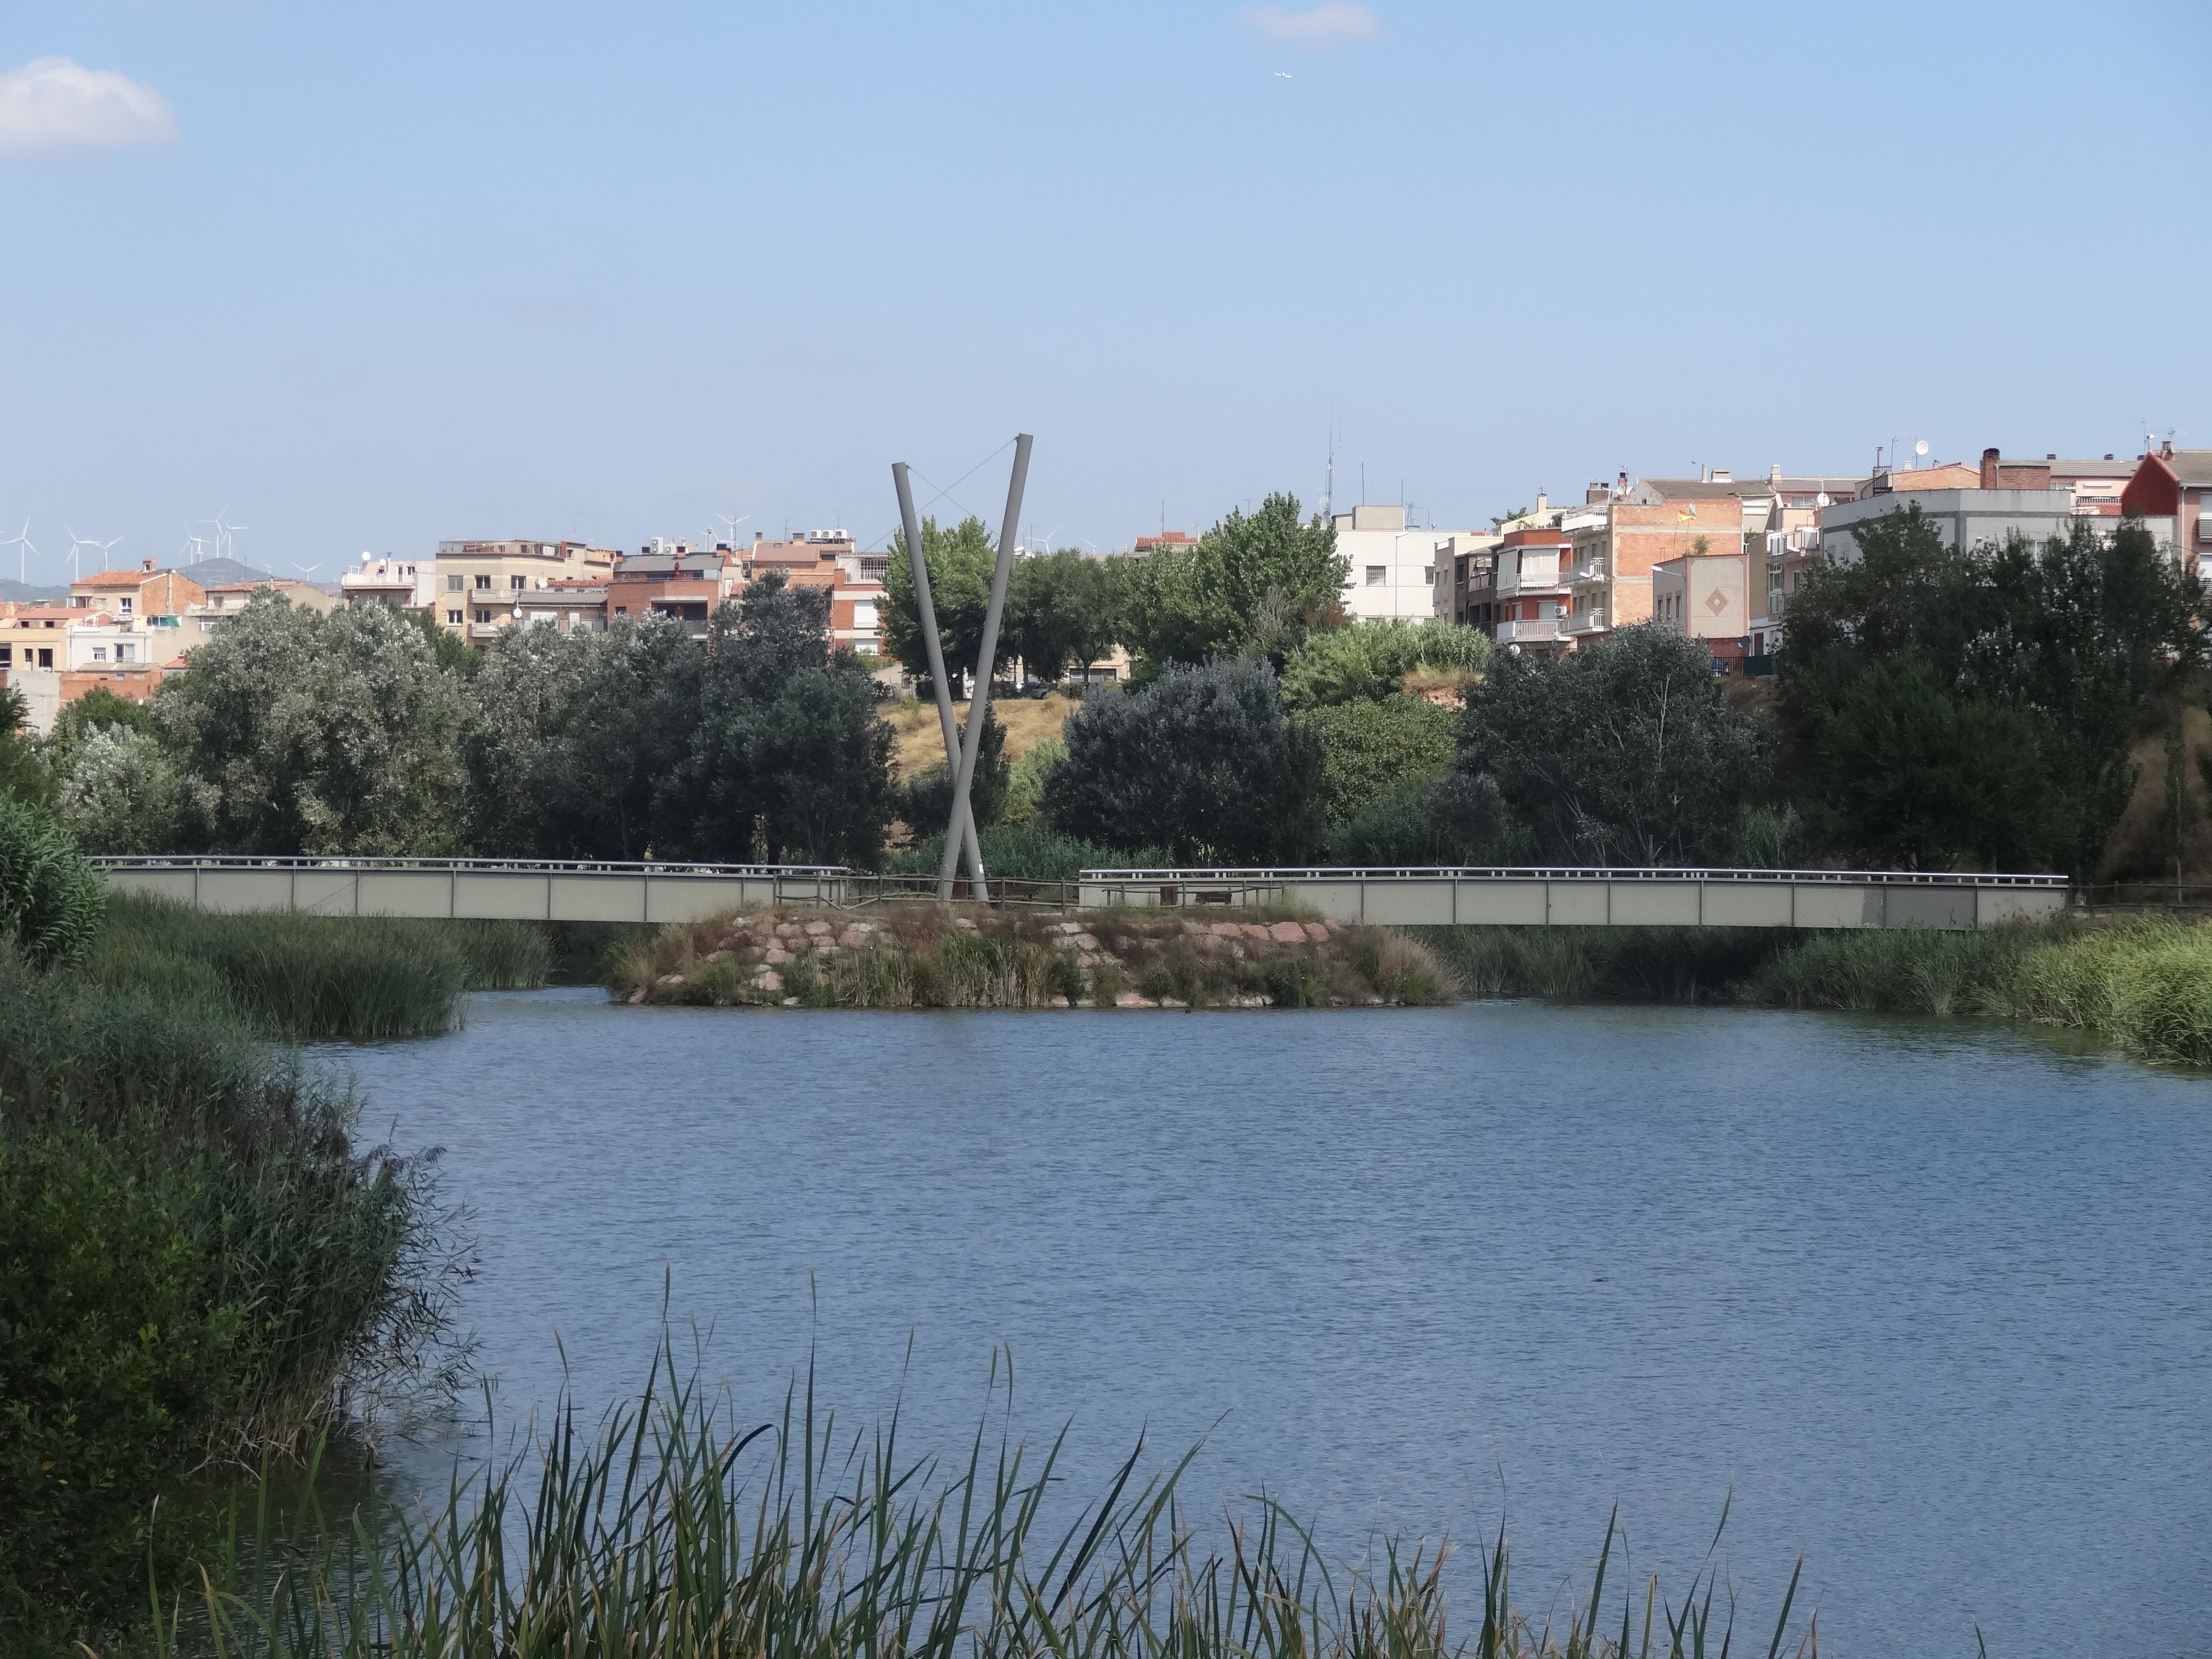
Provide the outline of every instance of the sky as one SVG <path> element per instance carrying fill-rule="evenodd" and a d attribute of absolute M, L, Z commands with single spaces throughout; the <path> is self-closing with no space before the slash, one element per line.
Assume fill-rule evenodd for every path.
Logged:
<path fill-rule="evenodd" d="M 14 0 L 0 11 L 0 539 L 30 520 L 33 580 L 64 575 L 70 532 L 167 562 L 221 510 L 240 559 L 326 580 L 365 550 L 426 556 L 441 538 L 700 538 L 726 514 L 744 535 L 839 524 L 878 543 L 896 521 L 889 464 L 914 465 L 938 515 L 1000 514 L 1012 433 L 1035 433 L 1026 538 L 1108 548 L 1160 527 L 1198 529 L 1277 489 L 1318 504 L 1334 440 L 1335 503 L 1410 501 L 1415 521 L 1454 529 L 1613 474 L 1863 471 L 1893 441 L 1935 455 L 2136 453 L 2145 432 L 2211 447 L 2212 9 L 2199 0 L 1991 4 L 1424 3 L 1031 5 L 414 3 L 346 7 L 242 0 Z"/>

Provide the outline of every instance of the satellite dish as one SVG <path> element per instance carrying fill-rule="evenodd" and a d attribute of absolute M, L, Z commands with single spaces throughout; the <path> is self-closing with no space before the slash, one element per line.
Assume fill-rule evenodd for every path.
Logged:
<path fill-rule="evenodd" d="M 1929 453 L 1929 445 L 1925 440 L 1917 441 L 1915 447 L 1915 453 L 1917 456 L 1923 458 Z"/>
<path fill-rule="evenodd" d="M 1820 508 L 1824 508 L 1832 504 L 1830 496 L 1824 490 L 1816 496 L 1816 506 Z"/>

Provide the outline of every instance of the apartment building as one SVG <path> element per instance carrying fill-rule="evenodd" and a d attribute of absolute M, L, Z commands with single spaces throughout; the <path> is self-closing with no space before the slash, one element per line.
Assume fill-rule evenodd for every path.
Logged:
<path fill-rule="evenodd" d="M 726 551 L 694 551 L 688 544 L 655 542 L 636 555 L 619 558 L 605 584 L 604 604 L 607 623 L 625 616 L 637 619 L 657 612 L 679 621 L 692 637 L 705 638 L 714 611 L 737 589 L 742 580 L 741 568 Z"/>
<path fill-rule="evenodd" d="M 574 541 L 441 541 L 434 567 L 434 613 L 444 628 L 477 648 L 489 643 L 501 628 L 514 624 L 516 596 L 558 579 L 610 577 L 619 555 Z"/>
<path fill-rule="evenodd" d="M 204 597 L 204 585 L 180 572 L 160 568 L 153 558 L 143 559 L 135 571 L 102 571 L 71 582 L 69 605 L 76 610 L 103 609 L 119 620 L 159 626 L 178 626 L 184 613 Z"/>
<path fill-rule="evenodd" d="M 523 623 L 550 627 L 561 633 L 602 632 L 608 625 L 610 581 L 598 581 L 589 578 L 556 578 L 540 587 L 527 589 L 516 595 L 514 604 L 516 619 Z"/>
<path fill-rule="evenodd" d="M 1468 611 L 1474 594 L 1490 586 L 1501 536 L 1456 532 L 1441 540 L 1435 552 L 1437 576 L 1433 589 L 1433 616 L 1458 625 L 1473 625 Z"/>
<path fill-rule="evenodd" d="M 14 684 L 11 675 L 40 670 L 60 672 L 68 668 L 68 629 L 73 623 L 83 619 L 83 611 L 66 606 L 0 602 L 0 683 Z"/>
<path fill-rule="evenodd" d="M 1559 530 L 1572 545 L 1565 569 L 1567 596 L 1565 633 L 1573 645 L 1602 636 L 1613 629 L 1649 621 L 1653 617 L 1653 574 L 1658 565 L 1688 554 L 1742 553 L 1747 496 L 1760 492 L 1760 505 L 1751 510 L 1753 525 L 1762 532 L 1770 513 L 1761 484 L 1738 483 L 1728 470 L 1719 469 L 1699 479 L 1640 478 L 1632 483 L 1623 472 L 1612 485 L 1592 483 L 1581 507 L 1559 510 Z"/>
<path fill-rule="evenodd" d="M 826 590 L 831 597 L 830 628 L 833 642 L 872 656 L 881 647 L 881 611 L 889 560 L 888 551 L 858 550 L 848 530 L 836 528 L 805 531 L 785 542 L 775 542 L 759 534 L 742 556 L 742 579 L 748 582 L 780 570 L 792 586 Z"/>
<path fill-rule="evenodd" d="M 2049 466 L 2042 463 L 2005 463 L 1997 449 L 1986 449 L 1970 483 L 1960 484 L 1950 468 L 1922 470 L 1918 474 L 1891 474 L 1879 470 L 1856 499 L 1835 502 L 1821 513 L 1819 551 L 1832 562 L 1851 563 L 1860 558 L 1857 530 L 1892 513 L 1917 507 L 1947 545 L 1962 548 L 2001 546 L 2015 535 L 2039 543 L 2070 532 L 2077 500 L 2072 488 L 2054 487 Z"/>
<path fill-rule="evenodd" d="M 339 599 L 325 589 L 302 580 L 286 579 L 224 583 L 207 586 L 203 602 L 188 608 L 182 620 L 185 642 L 179 648 L 185 649 L 243 611 L 257 593 L 266 591 L 282 597 L 295 607 L 327 615 L 338 607 Z"/>
<path fill-rule="evenodd" d="M 1753 557 L 1740 543 L 1723 551 L 1688 551 L 1656 565 L 1652 573 L 1653 618 L 1657 626 L 1699 641 L 1706 648 L 1717 672 L 1741 672 L 1752 645 Z"/>
<path fill-rule="evenodd" d="M 1487 555 L 1480 579 L 1471 576 L 1467 601 L 1467 624 L 1485 633 L 1497 644 L 1512 648 L 1559 649 L 1564 623 L 1570 612 L 1575 544 L 1571 536 L 1560 529 L 1524 528 L 1507 532 Z"/>
<path fill-rule="evenodd" d="M 404 559 L 363 552 L 360 567 L 340 574 L 340 599 L 347 605 L 374 604 L 400 609 L 428 609 L 435 603 L 439 590 L 435 561 Z"/>
<path fill-rule="evenodd" d="M 1341 601 L 1347 614 L 1358 618 L 1419 621 L 1437 614 L 1436 589 L 1441 571 L 1449 572 L 1450 547 L 1462 532 L 1407 527 L 1403 506 L 1362 506 L 1332 515 L 1338 552 L 1350 565 Z"/>

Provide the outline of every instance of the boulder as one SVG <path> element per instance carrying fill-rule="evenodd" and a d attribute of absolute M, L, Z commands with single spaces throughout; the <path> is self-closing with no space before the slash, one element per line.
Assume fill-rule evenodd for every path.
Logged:
<path fill-rule="evenodd" d="M 1267 936 L 1279 943 L 1305 943 L 1308 937 L 1304 926 L 1297 921 L 1284 921 L 1274 924 L 1266 930 Z"/>
<path fill-rule="evenodd" d="M 1117 994 L 1115 1000 L 1116 1006 L 1121 1008 L 1151 1008 L 1158 1005 L 1134 990 L 1124 990 Z"/>
<path fill-rule="evenodd" d="M 645 988 L 641 987 L 631 993 L 626 1000 L 629 1006 L 637 1006 L 642 1004 L 646 1000 L 647 993 Z"/>
<path fill-rule="evenodd" d="M 1303 925 L 1306 938 L 1311 942 L 1326 943 L 1330 937 L 1330 931 L 1326 924 L 1319 922 L 1309 922 Z"/>
<path fill-rule="evenodd" d="M 816 920 L 805 923 L 803 931 L 808 936 L 818 938 L 830 934 L 832 931 L 830 925 L 824 921 Z"/>
<path fill-rule="evenodd" d="M 661 976 L 656 981 L 656 988 L 662 989 L 678 988 L 685 983 L 684 976 L 680 974 L 671 973 Z"/>
<path fill-rule="evenodd" d="M 751 982 L 754 987 L 763 991 L 780 993 L 783 988 L 782 976 L 771 969 L 763 969 L 754 976 Z"/>
<path fill-rule="evenodd" d="M 770 947 L 763 954 L 763 961 L 768 963 L 775 964 L 788 962 L 791 958 L 790 952 L 780 947 Z"/>

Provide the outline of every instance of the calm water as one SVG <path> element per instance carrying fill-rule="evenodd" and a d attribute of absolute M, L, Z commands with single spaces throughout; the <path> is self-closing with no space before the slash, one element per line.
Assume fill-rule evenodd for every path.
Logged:
<path fill-rule="evenodd" d="M 1520 1601 L 1540 1606 L 1591 1558 L 1616 1502 L 1630 1530 L 1635 1570 L 1680 1582 L 1734 1489 L 1724 1552 L 1747 1619 L 1765 1632 L 1800 1548 L 1826 1654 L 1972 1655 L 1978 1620 L 1994 1655 L 2202 1653 L 2212 1625 L 2212 1081 L 2074 1054 L 2006 1028 L 1734 1011 L 1479 1005 L 1427 1012 L 1231 1015 L 752 1014 L 614 1008 L 592 991 L 476 998 L 465 1030 L 441 1041 L 343 1051 L 399 1145 L 443 1144 L 451 1193 L 474 1207 L 486 1263 L 469 1309 L 507 1413 L 545 1403 L 568 1374 L 586 1403 L 631 1390 L 657 1338 L 665 1269 L 676 1316 L 713 1325 L 709 1363 L 763 1413 L 813 1344 L 828 1397 L 860 1417 L 889 1403 L 914 1343 L 905 1394 L 910 1432 L 949 1449 L 977 1419 L 993 1345 L 1012 1345 L 1022 1425 L 1048 1432 L 1072 1414 L 1085 1472 L 1148 1431 L 1163 1455 L 1206 1436 L 1197 1488 L 1235 1494 L 1264 1484 L 1350 1547 L 1374 1523 L 1468 1538 L 1508 1516 Z"/>

